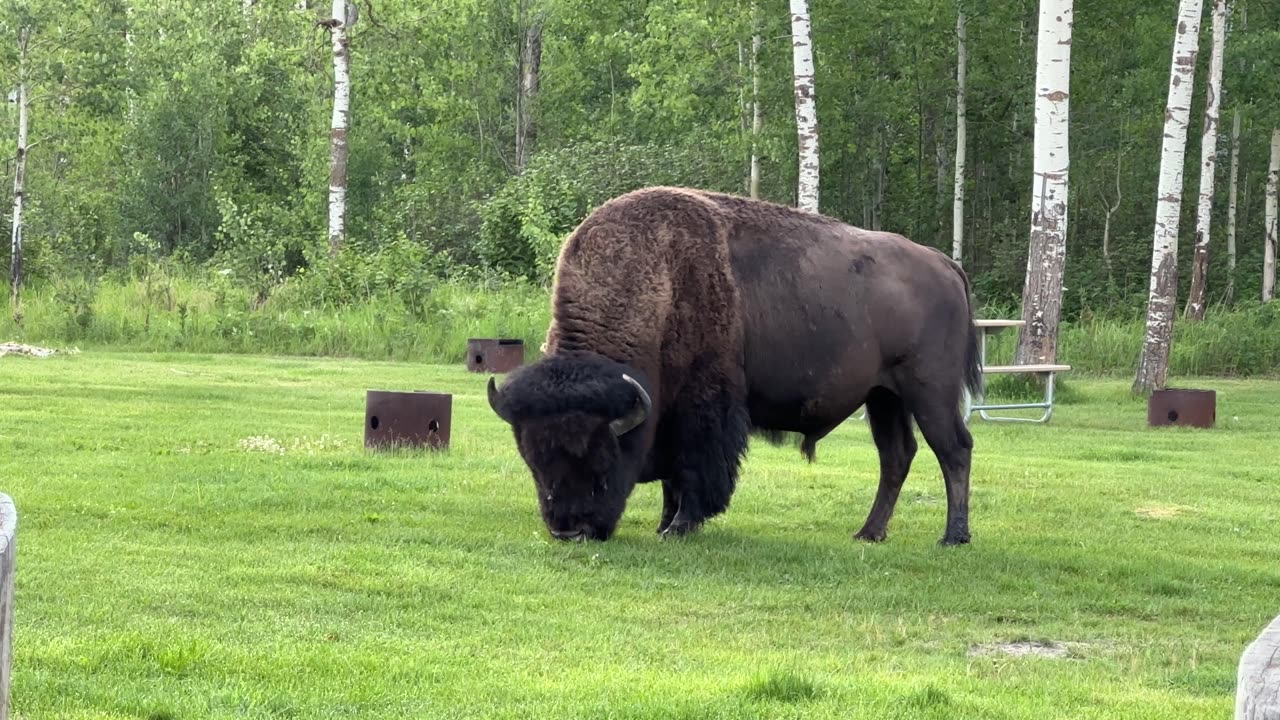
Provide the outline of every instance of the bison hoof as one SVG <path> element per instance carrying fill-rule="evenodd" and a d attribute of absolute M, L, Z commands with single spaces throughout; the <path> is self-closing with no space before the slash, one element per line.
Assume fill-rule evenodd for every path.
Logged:
<path fill-rule="evenodd" d="M 967 533 L 961 534 L 949 535 L 945 536 L 939 541 L 939 545 L 944 547 L 949 546 L 966 545 L 970 543 L 970 535 Z"/>
<path fill-rule="evenodd" d="M 660 530 L 658 534 L 663 539 L 686 536 L 697 532 L 701 527 L 701 523 L 688 523 L 677 520 L 673 522 L 664 529 Z"/>
<path fill-rule="evenodd" d="M 874 543 L 884 542 L 887 538 L 887 534 L 884 530 L 876 531 L 871 531 L 865 528 L 854 535 L 855 540 Z"/>

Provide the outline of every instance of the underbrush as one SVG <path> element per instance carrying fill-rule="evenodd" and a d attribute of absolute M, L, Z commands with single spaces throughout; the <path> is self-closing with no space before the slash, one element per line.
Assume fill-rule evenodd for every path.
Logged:
<path fill-rule="evenodd" d="M 24 296 L 22 325 L 16 324 L 6 299 L 0 319 L 0 338 L 58 347 L 71 346 L 127 350 L 352 357 L 446 363 L 462 362 L 468 337 L 505 337 L 523 339 L 528 357 L 536 356 L 550 320 L 549 290 L 529 281 L 472 276 L 446 279 L 423 277 L 393 284 L 362 280 L 362 288 L 343 287 L 334 292 L 331 279 L 293 278 L 264 291 L 215 272 L 208 274 L 161 274 L 141 278 L 89 280 L 74 278 L 29 289 Z M 1280 373 L 1280 302 L 1246 309 L 1211 313 L 1203 323 L 1176 322 L 1170 375 L 1273 376 Z M 1144 333 L 1142 318 L 1090 317 L 1062 324 L 1058 360 L 1072 366 L 1072 372 L 1059 378 L 1058 399 L 1070 403 L 1072 375 L 1125 376 L 1134 373 Z M 1006 397 L 1040 396 L 1040 388 L 1031 379 L 989 378 L 992 390 Z M 990 364 L 1009 363 L 1018 334 L 1012 329 L 989 339 L 987 355 Z M 1008 312 L 979 312 L 984 317 L 1010 317 Z"/>

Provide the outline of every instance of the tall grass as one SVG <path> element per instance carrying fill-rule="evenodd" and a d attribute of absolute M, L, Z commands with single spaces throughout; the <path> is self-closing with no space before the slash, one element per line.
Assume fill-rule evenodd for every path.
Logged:
<path fill-rule="evenodd" d="M 73 300 L 66 291 L 45 287 L 25 294 L 22 326 L 15 325 L 9 305 L 0 322 L 0 337 L 49 346 L 73 346 L 117 350 L 175 351 L 313 356 L 335 356 L 432 362 L 462 362 L 469 337 L 517 338 L 524 341 L 528 352 L 536 352 L 544 338 L 550 315 L 548 293 L 532 286 L 514 285 L 491 289 L 460 283 L 441 283 L 433 287 L 426 301 L 412 306 L 395 296 L 377 296 L 348 305 L 308 307 L 275 298 L 259 303 L 230 300 L 208 286 L 182 278 L 172 281 L 169 296 L 150 300 L 142 283 L 102 283 L 87 303 Z"/>
<path fill-rule="evenodd" d="M 1272 376 L 1280 374 L 1280 302 L 1245 309 L 1210 313 L 1204 322 L 1187 322 L 1179 318 L 1174 327 L 1174 337 L 1170 361 L 1170 374 L 1177 376 L 1216 375 L 1233 376 Z M 1145 333 L 1145 322 L 1142 318 L 1120 319 L 1094 316 L 1063 324 L 1060 330 L 1058 361 L 1072 366 L 1074 372 L 1103 376 L 1123 376 L 1135 372 Z M 1017 337 L 1015 329 L 988 339 L 987 360 L 993 364 L 1011 361 Z"/>
<path fill-rule="evenodd" d="M 132 350 L 334 356 L 450 363 L 463 361 L 468 337 L 512 337 L 522 339 L 530 356 L 536 355 L 551 317 L 548 290 L 526 283 L 484 284 L 477 281 L 441 281 L 412 299 L 385 293 L 347 304 L 317 304 L 285 289 L 262 301 L 247 291 L 202 279 L 178 277 L 168 281 L 159 292 L 140 281 L 106 281 L 93 285 L 73 282 L 31 289 L 24 295 L 22 325 L 16 325 L 6 299 L 0 323 L 0 341 L 15 339 L 48 346 Z M 1173 375 L 1267 376 L 1280 374 L 1280 302 L 1248 309 L 1213 313 L 1202 323 L 1177 322 L 1170 370 Z M 1121 319 L 1092 316 L 1062 325 L 1058 359 L 1073 366 L 1073 373 L 1126 376 L 1134 371 L 1144 332 L 1142 318 Z M 988 341 L 988 362 L 1009 362 L 1018 333 L 1008 330 Z"/>

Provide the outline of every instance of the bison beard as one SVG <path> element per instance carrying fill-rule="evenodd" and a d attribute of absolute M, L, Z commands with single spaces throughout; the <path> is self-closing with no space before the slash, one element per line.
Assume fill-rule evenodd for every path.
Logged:
<path fill-rule="evenodd" d="M 518 449 L 533 477 L 543 520 L 553 537 L 607 540 L 614 532 L 635 484 L 660 480 L 664 501 L 658 532 L 665 536 L 689 533 L 728 508 L 750 432 L 775 442 L 789 433 L 800 436 L 803 453 L 813 461 L 816 443 L 865 404 L 880 459 L 880 485 L 872 508 L 857 538 L 882 541 L 917 448 L 913 430 L 917 424 L 942 467 L 948 498 L 945 545 L 969 542 L 968 503 L 972 439 L 958 411 L 964 389 L 977 393 L 982 383 L 966 274 L 945 255 L 894 234 L 864 231 L 822 216 L 736 196 L 679 188 L 647 188 L 615 198 L 594 211 L 570 236 L 559 256 L 545 358 L 513 372 L 500 391 L 490 379 L 489 403 L 512 428 Z"/>

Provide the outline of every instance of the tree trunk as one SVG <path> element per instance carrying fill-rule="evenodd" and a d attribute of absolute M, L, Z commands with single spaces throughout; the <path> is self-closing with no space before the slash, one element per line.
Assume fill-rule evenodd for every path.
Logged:
<path fill-rule="evenodd" d="M 1114 289 L 1114 277 L 1112 261 L 1110 251 L 1110 231 L 1112 218 L 1115 212 L 1120 208 L 1122 201 L 1122 189 L 1121 180 L 1122 156 L 1118 150 L 1116 162 L 1116 198 L 1114 204 L 1105 207 L 1105 217 L 1101 251 L 1103 256 L 1107 277 L 1109 290 Z"/>
<path fill-rule="evenodd" d="M 22 282 L 23 264 L 23 214 L 25 195 L 26 160 L 28 145 L 28 116 L 29 110 L 28 91 L 26 79 L 27 63 L 27 50 L 29 42 L 29 29 L 23 28 L 20 33 L 19 46 L 18 127 L 18 133 L 15 160 L 15 174 L 11 236 L 11 310 L 16 323 L 21 324 L 20 291 Z"/>
<path fill-rule="evenodd" d="M 814 77 L 815 71 L 812 50 L 810 13 L 807 0 L 790 0 L 792 23 L 793 65 L 799 156 L 797 207 L 815 213 L 819 211 L 819 136 Z"/>
<path fill-rule="evenodd" d="M 538 16 L 529 21 L 525 16 L 527 12 L 525 3 L 521 3 L 521 20 L 524 27 L 519 58 L 519 84 L 517 96 L 517 115 L 515 167 L 517 173 L 522 172 L 528 164 L 536 137 L 537 129 L 534 117 L 534 107 L 540 84 L 540 67 L 542 56 L 542 18 Z"/>
<path fill-rule="evenodd" d="M 1202 0 L 1181 0 L 1173 50 L 1163 137 L 1145 338 L 1132 390 L 1134 394 L 1147 395 L 1166 386 L 1175 314 L 1177 290 L 1177 246 L 1187 134 L 1193 91 L 1202 5 Z"/>
<path fill-rule="evenodd" d="M 760 99 L 760 81 L 758 63 L 758 59 L 762 41 L 759 32 L 757 3 L 752 2 L 752 14 L 753 32 L 750 65 L 752 80 L 752 113 L 749 193 L 751 198 L 759 198 L 760 174 L 759 150 L 758 145 L 762 129 L 762 117 Z"/>
<path fill-rule="evenodd" d="M 1277 241 L 1280 236 L 1280 212 L 1277 207 L 1280 203 L 1280 126 L 1273 130 L 1271 143 L 1269 168 L 1266 191 L 1265 240 L 1262 291 L 1262 302 L 1273 301 L 1276 281 L 1276 263 Z"/>
<path fill-rule="evenodd" d="M 965 189 L 966 144 L 967 135 L 966 96 L 967 53 L 966 42 L 966 18 L 962 10 L 958 10 L 956 32 L 957 38 L 957 86 L 955 174 L 953 204 L 953 237 L 952 258 L 958 262 L 963 260 Z"/>
<path fill-rule="evenodd" d="M 1231 159 L 1228 205 L 1227 257 L 1228 271 L 1228 282 L 1224 300 L 1229 303 L 1234 299 L 1234 282 L 1236 263 L 1237 198 L 1238 188 L 1240 134 L 1241 126 L 1240 110 L 1236 108 L 1233 119 Z"/>
<path fill-rule="evenodd" d="M 1068 214 L 1070 59 L 1073 11 L 1072 0 L 1041 0 L 1038 30 L 1033 173 L 1030 244 L 1022 302 L 1022 315 L 1025 325 L 1020 328 L 1015 362 L 1021 364 L 1051 363 L 1055 361 L 1065 261 Z"/>
<path fill-rule="evenodd" d="M 1215 182 L 1218 130 L 1223 69 L 1223 47 L 1225 43 L 1227 6 L 1227 0 L 1215 0 L 1210 72 L 1206 93 L 1206 100 L 1201 148 L 1201 175 L 1191 285 L 1185 311 L 1188 320 L 1196 321 L 1203 320 L 1207 303 L 1207 276 L 1209 264 L 1210 235 Z"/>
<path fill-rule="evenodd" d="M 333 0 L 332 17 L 326 22 L 330 29 L 334 62 L 334 90 L 330 140 L 329 220 L 328 225 L 329 253 L 333 257 L 339 252 L 345 239 L 349 113 L 350 97 L 350 51 L 347 30 L 348 9 L 346 0 Z"/>

